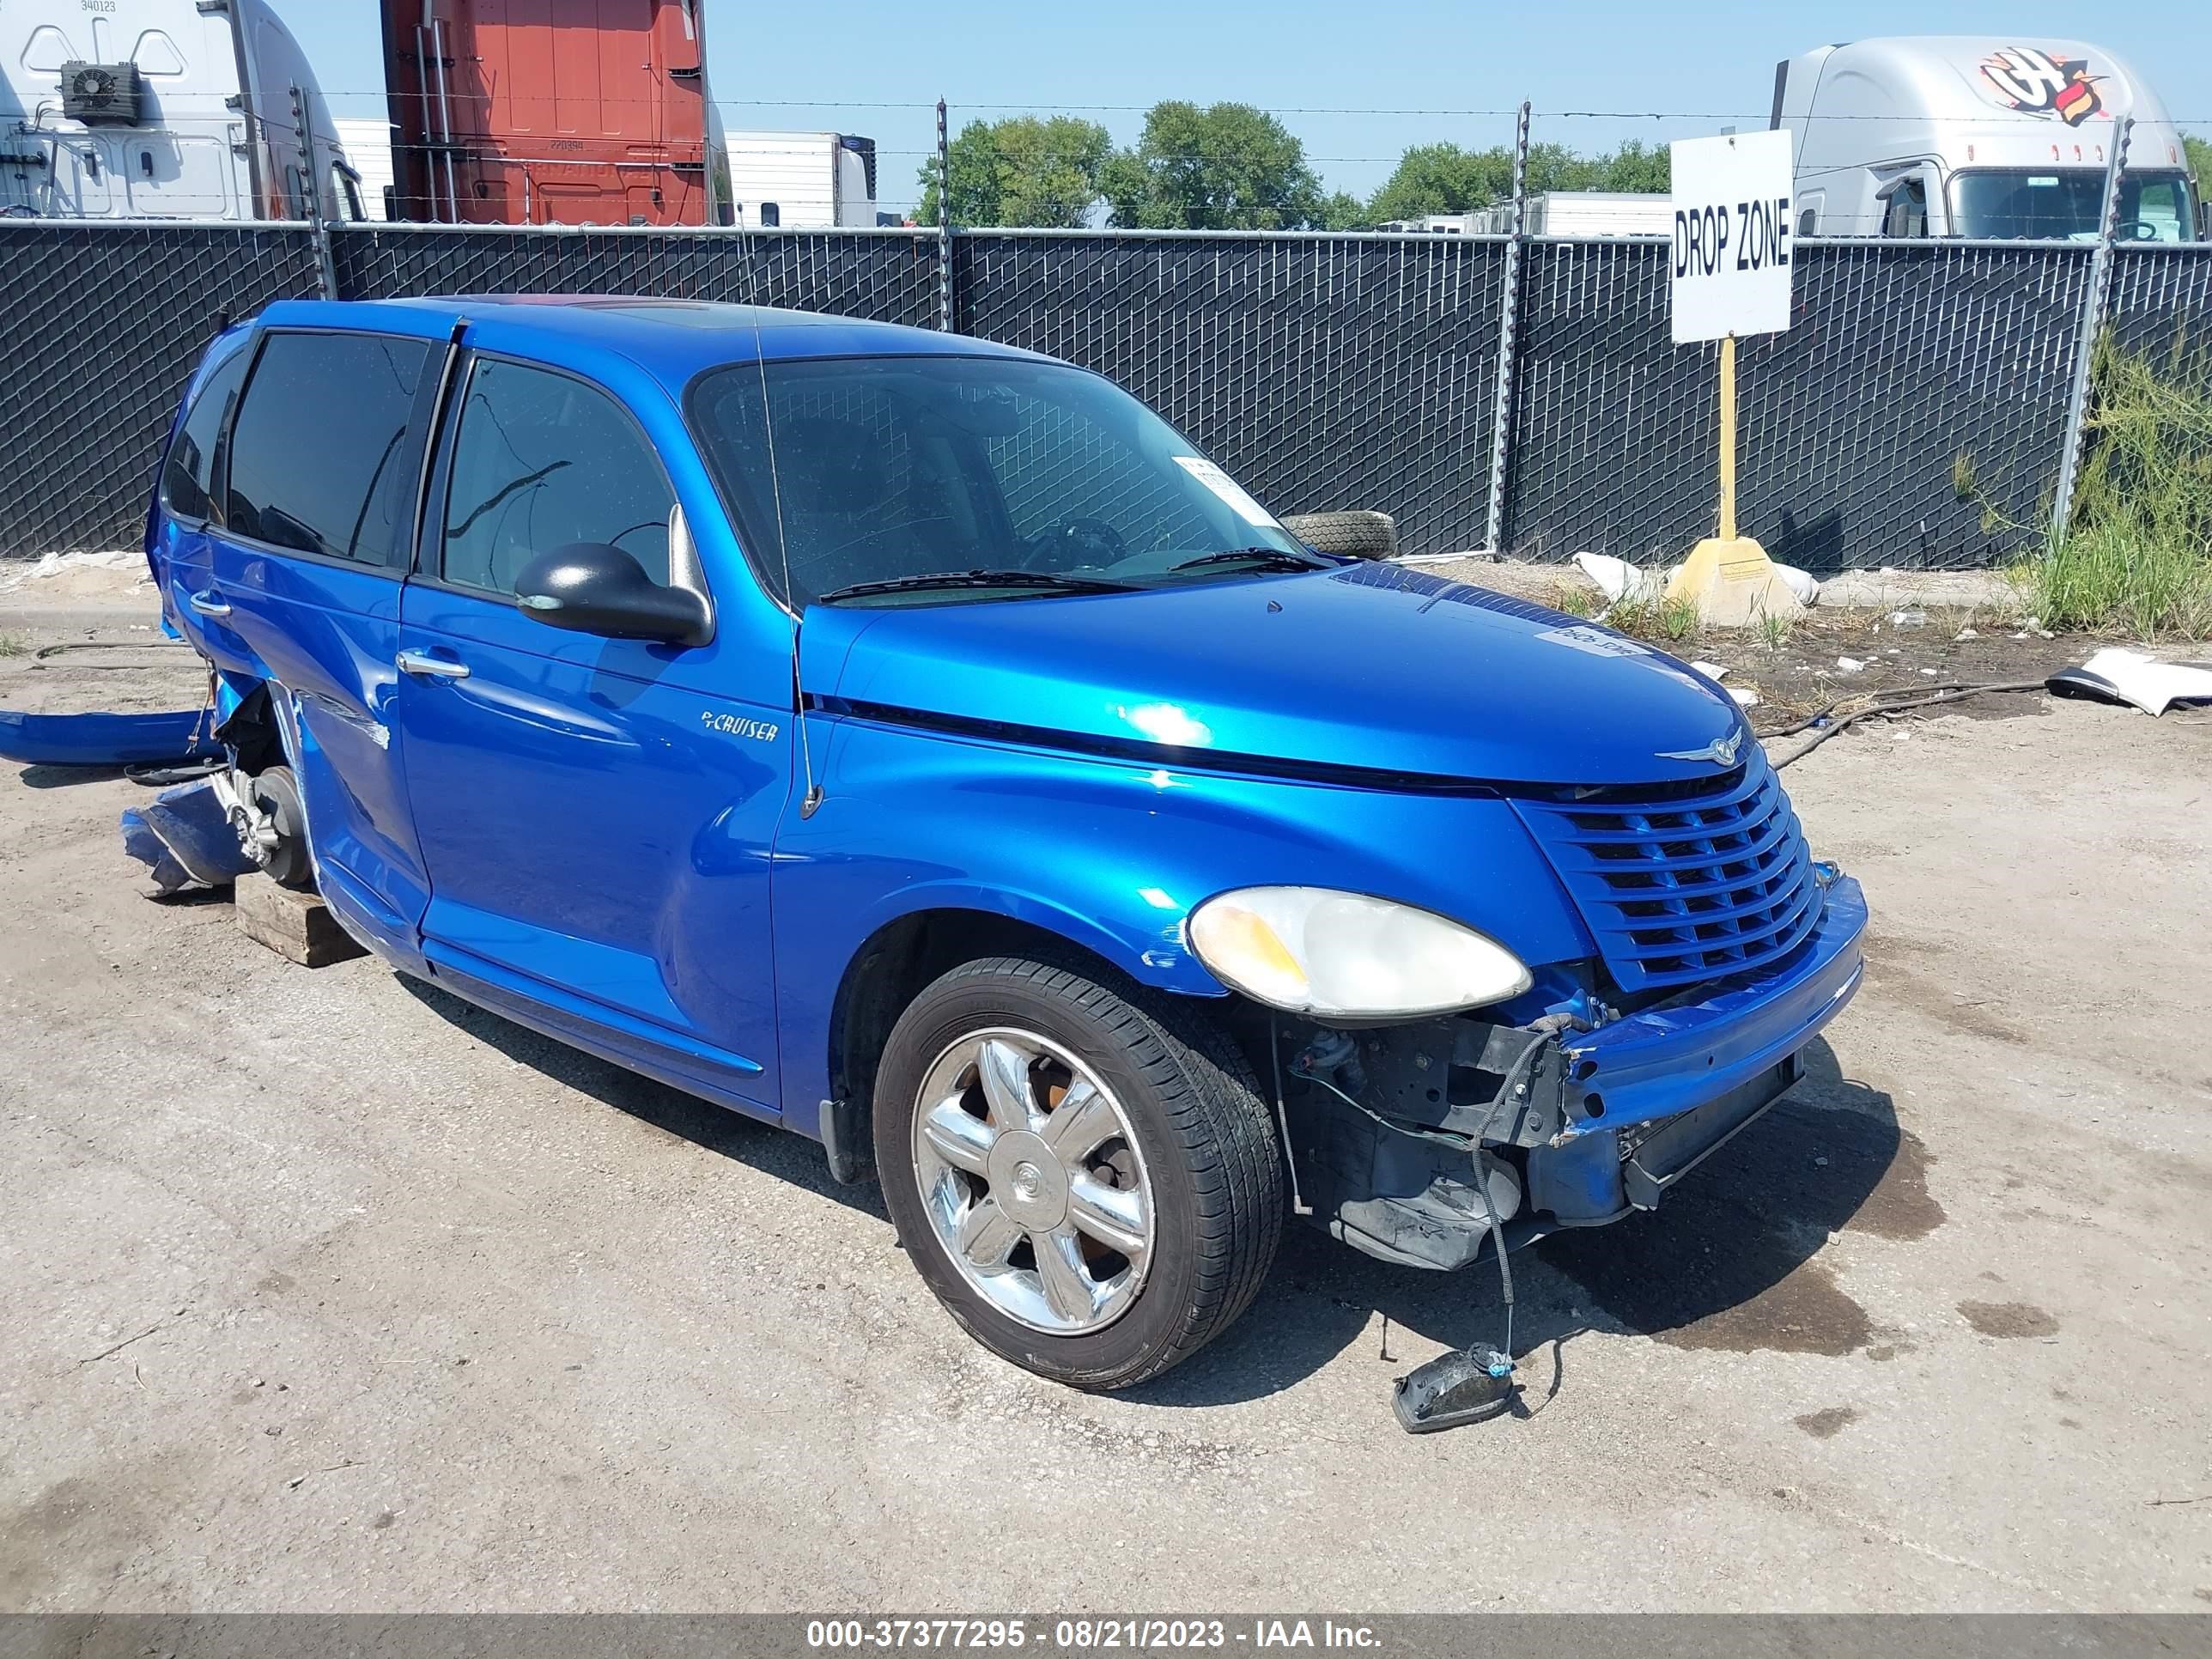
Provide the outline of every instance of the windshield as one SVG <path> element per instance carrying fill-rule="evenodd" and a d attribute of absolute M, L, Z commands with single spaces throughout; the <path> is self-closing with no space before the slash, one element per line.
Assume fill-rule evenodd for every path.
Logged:
<path fill-rule="evenodd" d="M 1969 172 L 1958 174 L 1950 182 L 1954 234 L 1976 238 L 2094 240 L 2098 234 L 2102 210 L 2105 175 L 2102 170 L 2080 169 L 2040 172 L 2023 169 Z M 2196 238 L 2194 204 L 2187 177 L 2180 173 L 2124 173 L 2116 235 L 2120 240 L 2184 243 Z"/>
<path fill-rule="evenodd" d="M 1157 416 L 1101 377 L 1066 366 L 1009 360 L 926 356 L 785 362 L 765 367 L 749 364 L 709 372 L 688 399 L 694 428 L 731 501 L 763 580 L 780 593 L 787 556 L 791 603 L 939 604 L 1235 579 L 1327 560 L 1310 553 L 1237 485 Z M 996 583 L 965 579 L 976 571 L 1006 577 Z M 919 584 L 926 577 L 963 577 L 959 583 Z"/>

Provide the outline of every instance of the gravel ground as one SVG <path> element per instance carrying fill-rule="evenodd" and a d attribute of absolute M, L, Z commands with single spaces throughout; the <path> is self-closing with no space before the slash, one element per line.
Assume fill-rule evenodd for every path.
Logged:
<path fill-rule="evenodd" d="M 2212 720 L 2013 698 L 2003 717 L 1855 729 L 1785 775 L 1819 849 L 1863 878 L 1875 913 L 1867 988 L 1814 1053 L 1812 1079 L 1647 1217 L 1516 1257 L 1526 1416 L 1437 1437 L 1400 1433 L 1385 1390 L 1409 1364 L 1498 1329 L 1495 1280 L 1395 1272 L 1295 1231 L 1258 1305 L 1213 1349 L 1135 1396 L 1086 1398 L 1029 1379 L 959 1337 L 901 1258 L 874 1193 L 833 1187 L 817 1150 L 548 1042 L 363 960 L 310 973 L 252 945 L 222 901 L 147 902 L 112 831 L 136 785 L 34 768 L 0 780 L 0 1610 L 1099 1609 L 2171 1609 L 2212 1604 Z M 58 694 L 70 659 L 0 656 L 0 706 Z M 103 670 L 85 700 L 123 695 L 175 664 Z"/>

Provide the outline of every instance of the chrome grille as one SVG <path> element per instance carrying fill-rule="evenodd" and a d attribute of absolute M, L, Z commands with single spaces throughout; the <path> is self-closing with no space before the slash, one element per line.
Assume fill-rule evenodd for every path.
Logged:
<path fill-rule="evenodd" d="M 1683 986 L 1728 977 L 1778 959 L 1801 944 L 1819 921 L 1820 891 L 1797 818 L 1771 765 L 1754 741 L 1746 763 L 1710 781 L 1583 791 L 1579 798 L 1522 801 L 1520 809 L 1569 890 L 1620 987 L 1628 993 Z"/>

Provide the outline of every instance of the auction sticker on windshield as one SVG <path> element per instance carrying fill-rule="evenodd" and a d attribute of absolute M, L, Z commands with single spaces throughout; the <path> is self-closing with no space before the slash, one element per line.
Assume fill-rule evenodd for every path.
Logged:
<path fill-rule="evenodd" d="M 1202 457 L 1179 455 L 1172 459 L 1249 523 L 1261 527 L 1273 527 L 1275 519 L 1216 464 Z"/>

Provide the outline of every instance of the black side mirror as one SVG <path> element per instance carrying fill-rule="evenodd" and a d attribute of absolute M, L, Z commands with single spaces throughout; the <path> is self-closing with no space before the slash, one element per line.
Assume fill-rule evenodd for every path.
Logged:
<path fill-rule="evenodd" d="M 655 585 L 631 553 L 611 544 L 576 542 L 532 559 L 515 580 L 516 598 L 525 614 L 550 626 L 596 635 L 695 646 L 708 643 L 713 634 L 712 615 L 704 601 L 694 592 Z"/>

